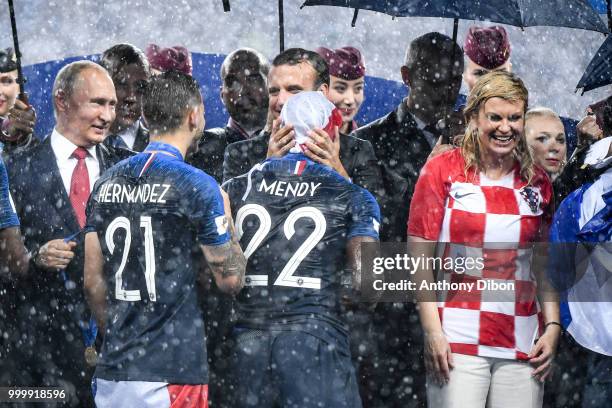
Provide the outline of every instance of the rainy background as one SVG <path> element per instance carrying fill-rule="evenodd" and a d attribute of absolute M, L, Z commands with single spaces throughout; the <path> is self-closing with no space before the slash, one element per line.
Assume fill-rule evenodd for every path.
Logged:
<path fill-rule="evenodd" d="M 219 97 L 219 69 L 225 55 L 238 47 L 248 46 L 259 50 L 271 59 L 279 52 L 278 2 L 274 0 L 230 0 L 231 12 L 224 13 L 221 0 L 135 0 L 125 1 L 59 0 L 15 0 L 16 14 L 25 75 L 28 80 L 26 89 L 38 113 L 36 134 L 42 137 L 50 133 L 53 123 L 50 92 L 56 72 L 68 62 L 86 57 L 94 58 L 102 51 L 117 43 L 130 42 L 143 50 L 152 41 L 162 46 L 185 45 L 193 54 L 194 75 L 202 85 L 206 108 L 207 128 L 223 126 L 228 119 Z M 334 7 L 307 7 L 300 10 L 303 0 L 284 0 L 285 48 L 298 47 L 313 49 L 319 46 L 334 48 L 351 45 L 362 50 L 367 66 L 366 100 L 357 118 L 358 123 L 365 124 L 391 111 L 407 93 L 406 88 L 399 81 L 406 48 L 411 40 L 427 32 L 436 31 L 452 36 L 453 20 L 436 18 L 392 18 L 388 15 L 361 10 L 354 27 L 350 27 L 354 10 Z M 530 106 L 544 105 L 566 117 L 580 119 L 588 105 L 612 93 L 612 87 L 608 86 L 582 95 L 575 88 L 587 65 L 605 38 L 602 33 L 553 27 L 532 27 L 523 29 L 504 25 L 510 37 L 513 69 L 525 82 L 530 92 Z M 8 7 L 2 6 L 0 12 L 0 47 L 12 46 Z M 459 24 L 458 41 L 461 46 L 470 25 L 492 25 L 486 22 L 461 20 Z M 591 0 L 601 14 L 605 13 L 604 0 Z"/>
<path fill-rule="evenodd" d="M 279 52 L 278 2 L 274 0 L 230 0 L 231 11 L 225 14 L 221 0 L 183 0 L 172 2 L 161 0 L 100 1 L 80 0 L 75 1 L 17 0 L 15 6 L 23 61 L 31 103 L 37 108 L 39 119 L 36 132 L 40 137 L 51 132 L 53 125 L 50 91 L 55 74 L 65 63 L 86 56 L 93 58 L 102 51 L 119 42 L 129 42 L 143 49 L 152 42 L 165 46 L 184 45 L 193 53 L 194 75 L 203 87 L 206 107 L 207 128 L 222 126 L 228 119 L 219 97 L 219 68 L 225 54 L 244 45 L 259 50 L 271 59 Z M 360 48 L 365 56 L 368 77 L 365 90 L 366 100 L 357 118 L 358 123 L 364 124 L 391 111 L 406 94 L 399 72 L 407 46 L 412 39 L 433 30 L 452 36 L 453 23 L 451 19 L 402 17 L 394 19 L 387 15 L 361 9 L 355 27 L 351 27 L 353 9 L 322 6 L 300 8 L 304 0 L 284 0 L 285 48 L 300 47 L 311 49 L 321 46 L 334 48 L 350 45 Z M 530 91 L 530 106 L 544 105 L 566 117 L 581 119 L 588 104 L 611 94 L 612 86 L 604 87 L 581 96 L 575 87 L 592 57 L 605 38 L 603 34 L 589 31 L 552 27 L 531 27 L 523 29 L 505 25 L 511 41 L 513 70 L 524 80 Z M 2 47 L 13 46 L 7 6 L 0 9 L 0 43 Z M 458 43 L 462 45 L 469 26 L 493 24 L 479 21 L 459 20 Z M 600 13 L 605 13 L 605 0 L 590 0 Z"/>

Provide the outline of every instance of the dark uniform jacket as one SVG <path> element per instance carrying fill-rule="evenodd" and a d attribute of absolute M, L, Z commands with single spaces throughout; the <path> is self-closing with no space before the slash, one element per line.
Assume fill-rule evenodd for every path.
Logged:
<path fill-rule="evenodd" d="M 135 152 L 142 152 L 146 148 L 149 143 L 149 133 L 148 129 L 144 127 L 143 123 L 139 119 L 138 123 L 138 127 L 136 136 L 132 150 Z M 108 147 L 112 147 L 124 149 L 128 149 L 128 147 L 120 136 L 115 134 L 109 134 L 105 139 L 103 143 Z"/>
<path fill-rule="evenodd" d="M 13 300 L 12 311 L 15 325 L 12 344 L 15 349 L 11 359 L 13 364 L 17 365 L 15 373 L 29 386 L 40 386 L 67 383 L 74 387 L 78 402 L 70 398 L 69 406 L 89 406 L 93 404 L 90 383 L 93 370 L 85 365 L 83 335 L 78 325 L 79 318 L 87 321 L 90 315 L 83 294 L 84 241 L 81 234 L 74 250 L 75 255 L 63 274 L 40 269 L 31 262 L 28 280 L 19 283 Z M 34 253 L 49 240 L 65 238 L 80 230 L 77 219 L 64 186 L 48 136 L 42 143 L 29 149 L 10 155 L 7 163 L 11 192 L 20 221 L 26 248 Z M 130 156 L 133 152 L 100 144 L 96 148 L 101 173 L 119 161 Z"/>
<path fill-rule="evenodd" d="M 370 142 L 374 150 L 378 164 L 381 170 L 384 190 L 382 194 L 375 194 L 381 207 L 382 223 L 380 234 L 382 242 L 402 242 L 406 241 L 408 211 L 410 206 L 410 200 L 421 169 L 425 163 L 432 149 L 427 139 L 419 128 L 412 114 L 408 112 L 406 104 L 402 102 L 394 111 L 354 131 L 351 135 Z"/>
<path fill-rule="evenodd" d="M 187 158 L 187 162 L 193 166 L 202 170 L 213 177 L 220 184 L 223 180 L 223 163 L 225 150 L 228 145 L 237 142 L 245 140 L 244 136 L 237 130 L 227 126 L 223 128 L 215 128 L 204 131 L 198 143 L 198 150 Z"/>
<path fill-rule="evenodd" d="M 370 143 L 352 136 L 340 135 L 340 159 L 342 164 L 353 183 L 368 190 L 376 196 L 376 191 L 382 191 L 381 176 L 372 147 Z M 270 133 L 262 131 L 259 135 L 250 139 L 230 144 L 225 151 L 223 167 L 223 180 L 225 181 L 248 172 L 254 165 L 265 160 L 267 152 Z"/>

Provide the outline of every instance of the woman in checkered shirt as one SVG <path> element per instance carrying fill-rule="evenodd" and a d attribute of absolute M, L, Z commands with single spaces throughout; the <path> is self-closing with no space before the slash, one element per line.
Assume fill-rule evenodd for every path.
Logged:
<path fill-rule="evenodd" d="M 533 244 L 545 241 L 552 211 L 552 187 L 549 179 L 543 170 L 535 165 L 529 153 L 524 134 L 524 119 L 528 103 L 528 91 L 518 76 L 502 71 L 494 71 L 482 77 L 471 92 L 464 112 L 468 125 L 462 147 L 441 154 L 429 160 L 422 170 L 412 200 L 408 225 L 409 244 L 412 254 L 453 259 L 455 267 L 436 271 L 439 277 L 450 284 L 437 292 L 437 306 L 424 292 L 420 292 L 420 316 L 425 336 L 424 354 L 428 375 L 428 402 L 431 407 L 542 407 L 543 382 L 549 374 L 560 332 L 558 298 L 545 279 L 543 267 L 532 267 L 531 258 L 543 261 Z M 432 269 L 417 272 L 417 288 L 423 279 L 432 280 Z M 460 258 L 464 259 L 466 267 L 458 268 Z M 505 289 L 501 290 L 490 289 L 495 284 Z M 468 268 L 466 260 L 471 258 L 473 262 Z"/>

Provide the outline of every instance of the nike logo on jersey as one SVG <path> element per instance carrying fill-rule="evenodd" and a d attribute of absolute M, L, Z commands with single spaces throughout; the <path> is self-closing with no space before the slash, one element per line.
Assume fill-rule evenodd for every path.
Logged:
<path fill-rule="evenodd" d="M 281 197 L 293 196 L 294 197 L 301 197 L 308 194 L 312 197 L 315 193 L 317 188 L 321 185 L 321 183 L 305 182 L 289 182 L 276 180 L 269 185 L 264 178 L 261 182 L 258 188 L 258 191 Z"/>
<path fill-rule="evenodd" d="M 454 197 L 454 199 L 460 199 L 469 195 L 476 194 L 473 192 L 469 192 L 462 194 L 456 193 Z"/>
<path fill-rule="evenodd" d="M 134 186 L 114 183 L 110 183 L 101 187 L 98 194 L 97 201 L 101 203 L 160 203 L 162 204 L 166 203 L 165 197 L 171 185 L 169 184 L 145 184 Z"/>

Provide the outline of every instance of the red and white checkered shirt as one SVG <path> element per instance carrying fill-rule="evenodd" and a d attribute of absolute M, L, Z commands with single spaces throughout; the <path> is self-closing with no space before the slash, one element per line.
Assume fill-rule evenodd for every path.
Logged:
<path fill-rule="evenodd" d="M 511 173 L 498 180 L 493 180 L 472 170 L 465 173 L 465 162 L 459 148 L 430 159 L 421 171 L 411 203 L 407 234 L 446 244 L 438 245 L 437 256 L 483 259 L 484 268 L 475 267 L 460 273 L 449 269 L 438 271 L 448 283 L 471 282 L 475 284 L 472 291 L 451 290 L 438 292 L 438 306 L 443 330 L 453 352 L 463 354 L 525 360 L 539 332 L 541 318 L 536 297 L 536 283 L 531 268 L 532 244 L 545 237 L 551 214 L 552 187 L 548 177 L 539 167 L 529 186 L 521 177 L 518 162 Z M 514 290 L 477 290 L 476 283 L 479 279 L 499 283 L 514 282 Z"/>

